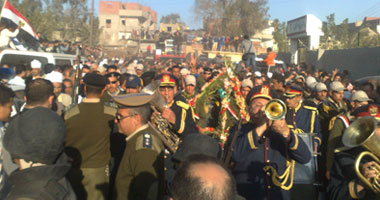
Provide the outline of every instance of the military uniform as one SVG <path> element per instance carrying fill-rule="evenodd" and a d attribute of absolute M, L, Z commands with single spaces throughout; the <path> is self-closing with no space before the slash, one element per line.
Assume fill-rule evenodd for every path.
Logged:
<path fill-rule="evenodd" d="M 355 169 L 355 163 L 357 156 L 362 152 L 366 150 L 360 146 L 355 148 L 350 149 L 343 151 L 337 151 L 331 171 L 329 184 L 327 188 L 328 199 L 335 200 L 352 199 L 356 199 L 373 200 L 380 199 L 380 197 L 375 195 L 370 189 L 366 189 L 359 193 L 356 190 L 356 186 L 359 180 L 356 174 Z M 363 164 L 369 161 L 362 161 Z"/>
<path fill-rule="evenodd" d="M 66 153 L 73 159 L 72 168 L 69 173 L 68 177 L 79 199 L 104 199 L 107 194 L 108 182 L 108 166 L 110 159 L 110 135 L 112 131 L 114 118 L 116 113 L 116 109 L 105 105 L 97 98 L 85 99 L 81 103 L 70 108 L 64 115 L 65 123 L 67 130 L 65 141 Z M 86 84 L 104 89 L 106 78 L 100 75 L 94 74 L 86 75 L 84 80 Z"/>
<path fill-rule="evenodd" d="M 326 153 L 326 170 L 330 172 L 334 159 L 334 150 L 337 148 L 343 147 L 342 138 L 345 129 L 349 127 L 350 123 L 346 115 L 342 114 L 341 114 L 334 120 L 334 124 L 329 134 Z"/>
<path fill-rule="evenodd" d="M 247 199 L 290 199 L 290 190 L 292 186 L 293 174 L 295 161 L 304 164 L 310 160 L 311 155 L 306 145 L 292 130 L 290 134 L 291 138 L 287 143 L 284 138 L 278 133 L 269 130 L 264 133 L 268 137 L 257 138 L 255 127 L 251 124 L 245 124 L 242 127 L 237 138 L 232 156 L 232 160 L 236 163 L 232 171 L 237 183 L 237 189 L 239 194 Z"/>
<path fill-rule="evenodd" d="M 286 140 L 281 134 L 274 131 L 273 129 L 267 128 L 263 134 L 259 138 L 256 132 L 256 127 L 251 122 L 242 126 L 238 133 L 235 144 L 233 144 L 234 150 L 232 154 L 232 159 L 235 165 L 232 171 L 236 181 L 238 194 L 248 199 L 290 199 L 290 190 L 293 184 L 293 176 L 295 161 L 304 164 L 310 161 L 311 154 L 306 145 L 299 136 L 292 131 L 289 134 L 290 139 Z M 262 98 L 270 100 L 276 95 L 273 90 L 268 86 L 264 85 L 255 87 L 250 91 L 246 98 L 247 105 L 255 98 Z M 235 131 L 231 130 L 230 139 L 227 141 L 232 141 Z"/>
<path fill-rule="evenodd" d="M 319 121 L 318 116 L 318 112 L 317 108 L 309 106 L 304 105 L 301 101 L 297 108 L 288 110 L 286 118 L 287 119 L 288 127 L 292 130 L 297 134 L 306 133 L 314 133 L 313 137 L 315 142 L 318 146 L 319 147 L 321 143 L 321 130 Z"/>
<path fill-rule="evenodd" d="M 198 133 L 198 129 L 196 128 L 195 121 L 194 113 L 193 109 L 190 105 L 186 103 L 186 101 L 182 95 L 176 95 L 173 102 L 169 107 L 175 114 L 176 118 L 176 122 L 173 126 L 173 130 L 178 134 L 184 136 L 188 134 L 194 133 Z"/>
<path fill-rule="evenodd" d="M 115 190 L 113 195 L 113 199 L 162 199 L 164 189 L 164 146 L 158 135 L 149 124 L 141 124 L 141 120 L 138 127 L 138 128 L 128 135 L 126 139 L 126 146 L 117 174 L 115 184 Z M 125 108 L 134 108 L 147 105 L 152 99 L 153 95 L 145 94 L 129 94 L 120 96 L 114 97 L 114 101 L 119 105 L 119 110 Z M 129 123 L 133 121 L 122 121 L 118 118 L 119 123 Z"/>
<path fill-rule="evenodd" d="M 163 144 L 152 128 L 147 125 L 142 126 L 135 134 L 127 138 L 127 143 L 125 151 L 116 176 L 114 199 L 162 199 L 164 173 L 163 169 L 164 157 L 164 148 Z"/>
<path fill-rule="evenodd" d="M 347 107 L 345 103 L 343 101 L 339 103 L 337 103 L 330 97 L 328 97 L 325 101 L 318 106 L 319 116 L 319 120 L 321 124 L 322 141 L 321 148 L 322 155 L 319 158 L 318 163 L 320 179 L 324 180 L 324 184 L 327 184 L 327 180 L 325 180 L 326 168 L 326 155 L 329 136 L 330 132 L 332 129 L 334 125 L 334 123 L 337 117 L 342 114 L 346 114 L 347 112 Z"/>

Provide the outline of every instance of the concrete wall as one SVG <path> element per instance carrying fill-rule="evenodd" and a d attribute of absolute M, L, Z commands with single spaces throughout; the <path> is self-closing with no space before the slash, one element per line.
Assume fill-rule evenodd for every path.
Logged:
<path fill-rule="evenodd" d="M 380 75 L 380 47 L 376 47 L 372 48 L 361 48 L 342 50 L 329 50 L 319 53 L 320 57 L 316 68 L 324 69 L 331 72 L 334 68 L 338 68 L 342 71 L 343 70 L 348 70 L 351 74 L 351 78 L 355 79 L 363 77 L 368 76 Z"/>

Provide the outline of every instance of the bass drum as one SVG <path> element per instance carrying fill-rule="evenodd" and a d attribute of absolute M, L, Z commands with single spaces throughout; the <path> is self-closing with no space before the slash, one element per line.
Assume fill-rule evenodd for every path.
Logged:
<path fill-rule="evenodd" d="M 307 146 L 311 154 L 311 158 L 309 162 L 305 164 L 302 164 L 295 162 L 294 175 L 294 181 L 293 186 L 291 190 L 291 200 L 304 200 L 306 199 L 311 200 L 317 199 L 318 193 L 316 185 L 317 159 L 317 152 L 314 151 L 314 140 L 312 135 L 315 135 L 311 133 L 301 133 L 297 134 L 303 141 Z"/>

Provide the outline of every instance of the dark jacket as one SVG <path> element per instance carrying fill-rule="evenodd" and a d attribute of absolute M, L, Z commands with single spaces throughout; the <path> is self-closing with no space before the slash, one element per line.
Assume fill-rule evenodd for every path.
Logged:
<path fill-rule="evenodd" d="M 74 192 L 69 183 L 66 179 L 65 176 L 69 170 L 70 166 L 67 161 L 67 157 L 64 153 L 58 160 L 56 164 L 29 168 L 28 169 L 20 170 L 13 172 L 9 177 L 12 187 L 11 191 L 8 195 L 6 199 L 9 200 L 25 199 L 46 200 L 75 200 L 76 198 Z"/>
<path fill-rule="evenodd" d="M 293 166 L 294 161 L 303 164 L 307 163 L 311 159 L 311 154 L 303 140 L 291 131 L 290 135 L 291 137 L 290 141 L 288 142 L 278 133 L 268 130 L 264 133 L 267 137 L 259 139 L 257 138 L 256 129 L 252 124 L 244 124 L 241 129 L 234 145 L 234 150 L 232 155 L 232 159 L 235 163 L 235 167 L 232 171 L 237 183 L 237 189 L 239 194 L 247 199 L 274 199 L 278 200 L 283 199 L 290 199 L 289 189 L 283 189 L 277 186 L 272 180 L 272 176 L 276 177 L 275 173 L 281 176 L 287 171 L 289 166 Z M 293 173 L 288 173 L 288 179 L 284 178 L 284 184 L 286 186 L 292 185 L 290 180 L 292 179 Z M 282 182 L 279 178 L 274 178 Z"/>

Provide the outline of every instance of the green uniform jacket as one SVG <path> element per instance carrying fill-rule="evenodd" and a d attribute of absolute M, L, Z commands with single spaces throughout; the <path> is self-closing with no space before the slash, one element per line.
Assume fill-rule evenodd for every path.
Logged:
<path fill-rule="evenodd" d="M 83 102 L 74 106 L 65 113 L 64 116 L 67 133 L 65 140 L 66 153 L 74 160 L 73 166 L 83 168 L 96 168 L 103 167 L 109 164 L 110 156 L 110 135 L 113 127 L 113 123 L 116 113 L 116 109 L 105 105 L 101 102 L 95 103 L 87 103 Z"/>
<path fill-rule="evenodd" d="M 164 148 L 163 144 L 152 128 L 147 125 L 147 127 L 139 131 L 127 139 L 126 148 L 117 173 L 115 185 L 114 199 L 123 200 L 158 199 L 162 199 L 164 180 Z"/>

